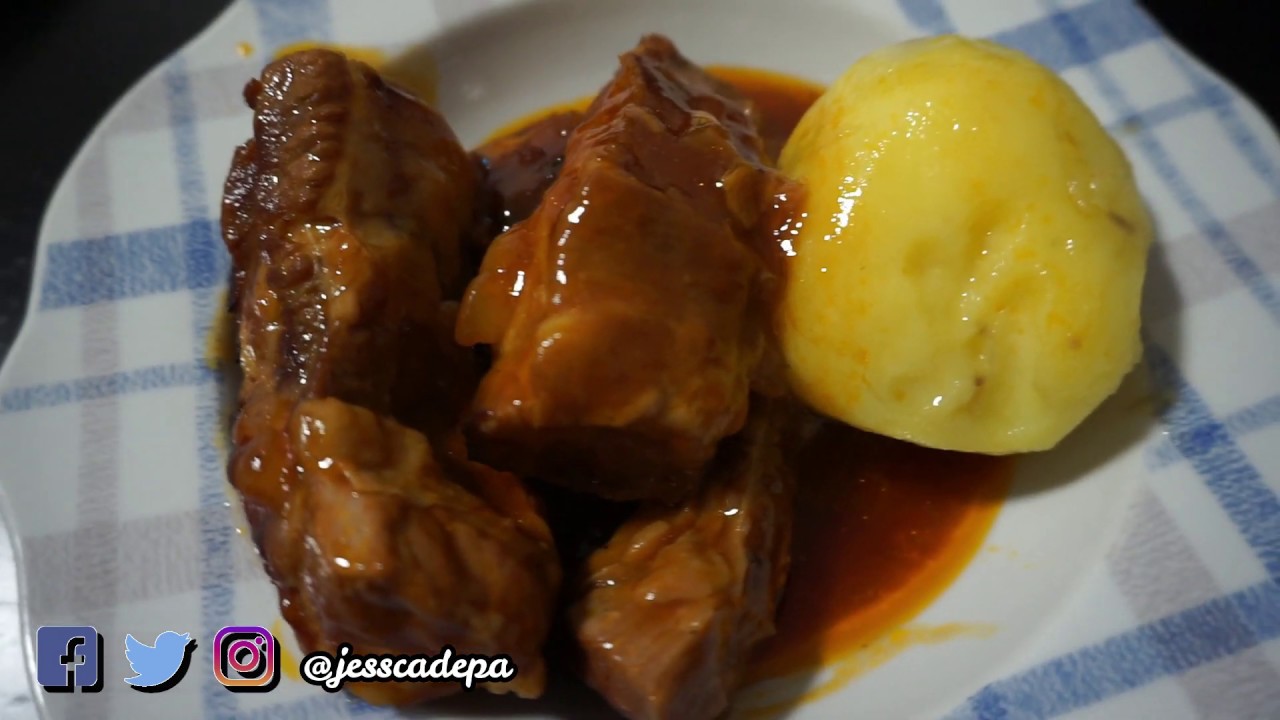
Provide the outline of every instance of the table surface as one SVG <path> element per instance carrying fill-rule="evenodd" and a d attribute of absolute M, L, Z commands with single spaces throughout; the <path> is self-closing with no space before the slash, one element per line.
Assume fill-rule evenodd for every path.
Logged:
<path fill-rule="evenodd" d="M 148 0 L 45 0 L 39 3 L 9 3 L 0 12 L 0 94 L 10 105 L 0 116 L 0 137 L 6 137 L 4 172 L 0 172 L 0 359 L 6 353 L 20 325 L 29 291 L 33 252 L 41 215 L 55 186 L 77 148 L 103 114 L 142 74 L 192 37 L 229 4 L 229 0 L 186 0 L 164 4 Z M 1143 3 L 1178 40 L 1254 98 L 1274 121 L 1280 118 L 1280 99 L 1271 77 L 1278 55 L 1270 23 L 1260 22 L 1247 3 L 1221 4 L 1211 10 L 1202 1 L 1176 2 L 1162 0 Z M 17 593 L 13 556 L 6 533 L 0 533 L 0 720 L 35 716 L 25 676 L 17 617 Z"/>

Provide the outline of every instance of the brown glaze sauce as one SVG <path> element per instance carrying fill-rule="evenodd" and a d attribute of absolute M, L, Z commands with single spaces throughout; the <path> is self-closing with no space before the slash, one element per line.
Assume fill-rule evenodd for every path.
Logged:
<path fill-rule="evenodd" d="M 786 675 L 831 662 L 864 647 L 918 614 L 956 578 L 983 543 L 1008 489 L 1012 474 L 1011 459 L 933 450 L 862 432 L 834 422 L 825 422 L 801 448 L 796 468 L 799 480 L 790 575 L 777 622 L 777 634 L 759 648 L 752 679 Z"/>
<path fill-rule="evenodd" d="M 709 66 L 708 70 L 711 74 L 731 84 L 753 102 L 760 120 L 761 132 L 768 156 L 775 161 L 794 128 L 808 109 L 824 90 L 822 86 L 809 81 L 770 71 L 748 68 L 721 66 Z"/>
<path fill-rule="evenodd" d="M 816 419 L 795 460 L 799 485 L 790 577 L 777 622 L 778 633 L 759 648 L 747 682 L 802 672 L 836 661 L 872 644 L 918 614 L 955 579 L 979 549 L 1001 506 L 1012 477 L 1011 459 L 932 450 L 865 433 L 838 423 Z M 822 91 L 821 85 L 777 73 L 738 67 L 711 67 L 708 71 L 735 86 L 755 103 L 768 156 L 775 160 L 796 124 Z M 585 111 L 592 96 L 552 106 L 506 125 L 492 135 L 489 142 L 512 139 L 549 117 Z M 511 186 L 544 182 L 540 175 L 498 178 Z M 519 166 L 499 172 L 523 172 Z"/>
<path fill-rule="evenodd" d="M 784 676 L 836 662 L 884 638 L 918 614 L 958 576 L 982 544 L 1011 485 L 1012 459 L 931 450 L 861 432 L 834 422 L 814 419 L 794 463 L 799 481 L 790 575 L 777 622 L 778 633 L 759 648 L 747 682 Z M 735 67 L 712 67 L 710 72 L 734 85 L 755 103 L 769 159 L 775 159 L 795 126 L 823 88 L 807 81 L 767 71 Z M 546 165 L 523 163 L 496 169 L 512 175 L 497 179 L 528 207 L 515 209 L 522 215 L 537 201 L 531 194 L 545 184 Z M 555 105 L 505 125 L 490 136 L 489 143 L 512 140 L 530 126 L 553 115 L 582 112 L 591 103 L 591 96 Z M 210 336 L 209 361 L 234 364 L 234 338 L 226 338 L 226 323 L 220 323 Z M 431 101 L 434 95 L 434 76 L 416 71 L 394 80 Z M 384 59 L 370 51 L 358 57 L 385 71 Z M 574 123 L 567 123 L 548 136 L 567 134 Z"/>

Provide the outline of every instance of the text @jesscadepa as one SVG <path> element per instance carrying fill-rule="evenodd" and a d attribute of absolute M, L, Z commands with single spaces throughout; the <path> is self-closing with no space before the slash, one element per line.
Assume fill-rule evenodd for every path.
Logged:
<path fill-rule="evenodd" d="M 304 657 L 299 666 L 300 676 L 308 683 L 336 693 L 349 681 L 372 682 L 459 682 L 467 690 L 472 690 L 477 682 L 507 682 L 517 675 L 517 667 L 508 655 L 473 655 L 457 653 L 450 645 L 443 646 L 438 655 L 353 655 L 351 644 L 344 643 L 338 646 L 336 655 L 323 651 L 312 652 Z"/>

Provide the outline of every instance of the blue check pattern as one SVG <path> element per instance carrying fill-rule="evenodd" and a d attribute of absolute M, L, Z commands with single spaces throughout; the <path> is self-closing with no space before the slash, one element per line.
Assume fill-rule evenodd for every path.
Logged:
<path fill-rule="evenodd" d="M 1263 467 L 1245 445 L 1280 428 L 1280 370 L 1258 379 L 1253 403 L 1217 415 L 1221 402 L 1205 394 L 1159 339 L 1147 338 L 1146 364 L 1153 380 L 1173 401 L 1160 418 L 1162 432 L 1148 441 L 1145 464 L 1152 477 L 1188 469 L 1196 475 L 1221 512 L 1263 571 L 1253 582 L 1173 613 L 1142 620 L 1139 625 L 1087 646 L 1071 648 L 980 687 L 947 718 L 1051 718 L 1089 710 L 1108 716 L 1106 703 L 1127 701 L 1163 679 L 1182 679 L 1221 660 L 1259 649 L 1280 639 L 1280 499 L 1277 495 L 1278 466 Z M 114 303 L 155 300 L 191 305 L 190 360 L 116 369 L 102 374 L 10 386 L 0 391 L 0 419 L 53 412 L 109 400 L 182 390 L 196 396 L 195 444 L 199 461 L 199 504 L 212 511 L 199 515 L 201 637 L 237 620 L 233 525 L 218 510 L 227 502 L 222 450 L 214 442 L 222 415 L 221 377 L 201 359 L 228 268 L 208 179 L 216 175 L 201 154 L 201 98 L 186 57 L 179 53 L 163 67 L 160 80 L 180 199 L 180 219 L 176 224 L 44 243 L 34 298 L 34 313 L 51 315 Z M 1244 294 L 1263 317 L 1258 333 L 1280 333 L 1280 300 L 1272 267 L 1232 229 L 1235 217 L 1223 216 L 1175 158 L 1161 129 L 1191 118 L 1208 118 L 1225 145 L 1270 193 L 1270 202 L 1280 202 L 1280 157 L 1275 140 L 1250 119 L 1241 98 L 1180 51 L 1145 13 L 1128 0 L 1080 2 L 1009 0 L 1020 7 L 1035 5 L 1034 18 L 983 35 L 1025 52 L 1092 89 L 1091 100 L 1114 134 L 1127 134 L 1128 153 L 1154 170 L 1159 193 L 1172 199 L 1189 219 L 1193 241 L 1231 278 L 1229 291 Z M 331 38 L 334 12 L 329 0 L 253 0 L 252 5 L 261 45 L 272 49 L 299 40 Z M 289 704 L 247 706 L 207 677 L 201 680 L 199 701 L 205 718 L 351 716 L 386 712 L 354 701 L 324 696 Z M 1114 73 L 1114 64 L 1135 49 L 1154 49 L 1185 81 L 1188 93 L 1144 107 L 1133 99 L 1134 87 Z M 971 33 L 955 11 L 960 0 L 879 0 L 884 10 L 899 13 L 920 34 Z M 1245 712 L 1257 717 L 1280 717 L 1280 698 L 1263 692 Z M 1207 711 L 1195 686 L 1185 690 L 1191 708 Z M 1277 672 L 1264 657 L 1262 674 Z"/>

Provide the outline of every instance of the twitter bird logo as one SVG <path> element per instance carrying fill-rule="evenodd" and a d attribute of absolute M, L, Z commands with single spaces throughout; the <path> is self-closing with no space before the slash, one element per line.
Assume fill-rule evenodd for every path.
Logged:
<path fill-rule="evenodd" d="M 127 634 L 125 640 L 126 658 L 136 676 L 124 678 L 124 682 L 143 692 L 158 692 L 169 689 L 178 683 L 187 672 L 196 643 L 188 633 L 181 634 L 171 631 L 164 631 L 156 639 L 154 645 L 148 645 Z"/>

